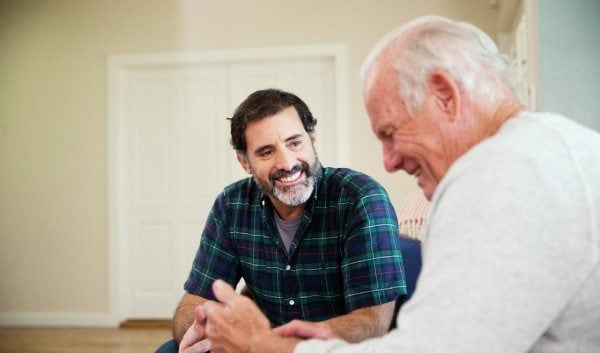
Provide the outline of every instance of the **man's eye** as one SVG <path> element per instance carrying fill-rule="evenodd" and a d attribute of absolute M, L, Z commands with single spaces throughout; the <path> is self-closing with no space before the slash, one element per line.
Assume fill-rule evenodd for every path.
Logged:
<path fill-rule="evenodd" d="M 295 148 L 299 147 L 302 143 L 302 141 L 298 140 L 294 141 L 291 141 L 290 144 L 291 147 Z"/>
<path fill-rule="evenodd" d="M 260 157 L 267 157 L 272 154 L 272 151 L 268 150 L 264 150 L 266 151 L 262 151 L 258 154 L 259 156 Z"/>

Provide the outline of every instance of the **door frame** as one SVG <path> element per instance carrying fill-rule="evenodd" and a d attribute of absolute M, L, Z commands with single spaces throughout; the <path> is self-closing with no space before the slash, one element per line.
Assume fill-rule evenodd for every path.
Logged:
<path fill-rule="evenodd" d="M 128 219 L 126 197 L 130 192 L 127 186 L 128 177 L 124 157 L 126 152 L 125 137 L 121 128 L 126 122 L 126 105 L 122 99 L 126 90 L 128 72 L 137 68 L 152 66 L 184 66 L 197 64 L 228 63 L 264 60 L 291 59 L 333 59 L 334 68 L 335 106 L 335 121 L 337 140 L 336 147 L 337 165 L 348 165 L 348 131 L 347 70 L 347 52 L 345 44 L 320 44 L 277 47 L 260 47 L 244 49 L 213 50 L 207 51 L 122 54 L 108 56 L 107 105 L 108 151 L 108 183 L 107 187 L 108 197 L 108 300 L 110 321 L 116 326 L 126 318 L 127 284 L 126 272 L 129 239 L 126 235 Z"/>

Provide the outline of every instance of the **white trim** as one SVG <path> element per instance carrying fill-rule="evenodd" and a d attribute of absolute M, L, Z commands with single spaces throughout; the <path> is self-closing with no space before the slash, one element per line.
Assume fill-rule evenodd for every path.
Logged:
<path fill-rule="evenodd" d="M 125 153 L 121 126 L 124 122 L 124 106 L 120 99 L 127 69 L 149 66 L 225 63 L 262 60 L 291 59 L 333 58 L 335 67 L 336 112 L 338 144 L 336 154 L 338 159 L 336 165 L 343 166 L 349 163 L 347 80 L 347 52 L 345 44 L 320 44 L 318 45 L 304 45 L 284 47 L 271 47 L 190 52 L 171 52 L 111 55 L 108 59 L 107 109 L 108 147 L 108 198 L 109 284 L 109 313 L 107 322 L 119 322 L 126 319 L 125 271 L 123 271 L 127 251 L 125 237 L 125 222 L 128 218 L 123 202 L 123 196 L 130 191 L 125 188 L 127 179 L 122 157 Z"/>
<path fill-rule="evenodd" d="M 337 158 L 337 162 L 336 166 L 348 166 L 350 162 L 349 153 L 349 145 L 348 110 L 347 75 L 348 71 L 347 62 L 347 51 L 345 45 L 337 45 L 333 54 L 334 57 L 335 73 L 336 109 L 336 116 L 337 122 L 336 126 L 337 130 L 336 134 L 337 140 L 337 149 L 336 154 Z"/>
<path fill-rule="evenodd" d="M 26 313 L 4 314 L 0 314 L 0 326 L 56 326 L 100 327 L 117 327 L 120 322 L 109 314 L 95 313 L 60 313 Z"/>
<path fill-rule="evenodd" d="M 285 47 L 273 47 L 238 49 L 227 49 L 207 51 L 163 52 L 111 55 L 109 58 L 109 66 L 113 65 L 117 67 L 139 67 L 157 65 L 166 65 L 206 63 L 223 63 L 238 62 L 256 60 L 268 60 L 294 58 L 294 59 L 313 58 L 334 57 L 337 61 L 339 57 L 346 57 L 346 46 L 343 44 L 322 44 L 318 45 L 305 45 Z"/>
<path fill-rule="evenodd" d="M 528 19 L 527 23 L 528 23 L 527 33 L 528 39 L 528 69 L 529 99 L 530 109 L 534 111 L 539 107 L 540 102 L 537 87 L 539 87 L 539 38 L 538 31 L 539 27 L 538 10 L 538 0 L 524 0 L 524 8 L 523 10 Z"/>
<path fill-rule="evenodd" d="M 122 196 L 126 178 L 124 174 L 123 161 L 122 157 L 124 152 L 123 138 L 119 133 L 119 128 L 123 115 L 121 111 L 123 105 L 119 103 L 118 97 L 123 93 L 118 90 L 123 87 L 121 83 L 125 74 L 125 65 L 116 58 L 109 58 L 108 65 L 107 119 L 108 137 L 108 233 L 108 285 L 109 313 L 120 321 L 124 318 L 123 301 L 118 299 L 124 297 L 121 284 L 124 280 L 123 271 L 118 271 L 124 266 L 121 254 L 125 245 L 123 237 L 118 235 L 124 234 L 124 223 L 126 208 L 118 206 L 123 204 Z"/>

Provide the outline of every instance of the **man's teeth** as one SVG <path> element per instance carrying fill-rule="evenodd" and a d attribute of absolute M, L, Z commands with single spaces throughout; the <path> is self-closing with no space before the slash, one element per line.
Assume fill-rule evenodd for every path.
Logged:
<path fill-rule="evenodd" d="M 413 172 L 413 176 L 417 177 L 418 178 L 421 174 L 421 168 L 419 167 Z"/>
<path fill-rule="evenodd" d="M 292 182 L 296 180 L 300 177 L 302 172 L 300 171 L 297 172 L 287 177 L 280 178 L 280 181 L 285 182 Z"/>

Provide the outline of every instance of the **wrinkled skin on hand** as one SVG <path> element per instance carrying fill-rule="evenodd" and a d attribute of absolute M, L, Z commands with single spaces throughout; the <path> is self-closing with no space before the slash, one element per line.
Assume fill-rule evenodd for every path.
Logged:
<path fill-rule="evenodd" d="M 213 291 L 216 297 L 222 304 L 212 301 L 206 302 L 203 306 L 203 312 L 208 320 L 206 328 L 206 334 L 212 344 L 211 352 L 216 353 L 228 353 L 251 352 L 260 344 L 260 340 L 270 336 L 274 336 L 270 329 L 270 324 L 268 320 L 256 305 L 248 298 L 237 294 L 232 287 L 222 281 L 218 280 L 213 283 Z"/>
<path fill-rule="evenodd" d="M 208 352 L 211 348 L 211 342 L 206 337 L 206 324 L 207 320 L 204 314 L 202 306 L 198 305 L 194 310 L 195 319 L 193 324 L 188 328 L 179 345 L 179 353 L 203 353 Z"/>

